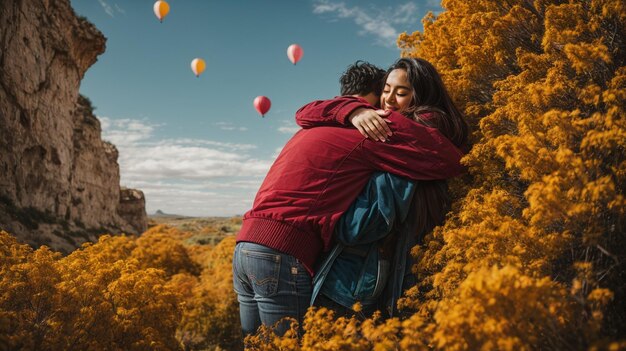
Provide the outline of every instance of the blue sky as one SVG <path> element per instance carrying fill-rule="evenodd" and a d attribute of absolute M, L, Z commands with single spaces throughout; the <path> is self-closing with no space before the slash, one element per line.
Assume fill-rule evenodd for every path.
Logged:
<path fill-rule="evenodd" d="M 91 100 L 102 123 L 103 138 L 118 146 L 122 185 L 143 190 L 146 196 L 146 208 L 149 215 L 160 209 L 165 212 L 194 216 L 229 216 L 242 214 L 251 207 L 254 197 L 268 169 L 282 147 L 298 128 L 293 117 L 296 110 L 309 101 L 333 97 L 339 93 L 338 78 L 348 65 L 359 59 L 371 62 L 385 68 L 400 56 L 395 40 L 400 33 L 422 30 L 421 20 L 428 11 L 441 12 L 438 0 L 400 1 L 384 1 L 258 0 L 254 1 L 170 0 L 170 12 L 161 24 L 152 11 L 154 0 L 71 0 L 76 13 L 87 17 L 107 38 L 106 51 L 87 72 L 81 84 L 81 93 Z M 272 102 L 271 110 L 262 119 L 251 104 L 257 95 L 266 95 Z M 286 56 L 287 46 L 298 43 L 304 50 L 303 58 L 295 67 Z M 195 77 L 189 65 L 196 56 L 204 59 L 208 65 L 201 77 Z"/>

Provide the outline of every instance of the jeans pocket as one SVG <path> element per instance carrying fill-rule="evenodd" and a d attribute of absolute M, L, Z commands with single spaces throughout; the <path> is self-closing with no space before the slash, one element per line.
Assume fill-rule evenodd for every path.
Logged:
<path fill-rule="evenodd" d="M 242 250 L 241 253 L 245 257 L 246 273 L 253 287 L 254 292 L 262 297 L 269 297 L 277 293 L 281 261 L 281 255 L 277 254 L 247 250 Z"/>
<path fill-rule="evenodd" d="M 253 293 L 253 292 L 250 286 L 247 282 L 247 278 L 245 274 L 240 265 L 240 257 L 241 253 L 236 246 L 234 254 L 232 264 L 233 278 L 233 287 L 235 292 L 239 295 L 249 295 Z"/>

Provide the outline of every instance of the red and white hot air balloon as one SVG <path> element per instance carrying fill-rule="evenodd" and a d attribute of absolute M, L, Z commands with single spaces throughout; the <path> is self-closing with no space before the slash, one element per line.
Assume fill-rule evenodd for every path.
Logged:
<path fill-rule="evenodd" d="M 155 14 L 158 19 L 159 19 L 161 23 L 163 20 L 169 12 L 170 8 L 169 5 L 166 1 L 161 0 L 154 2 L 153 9 Z"/>
<path fill-rule="evenodd" d="M 205 69 L 206 67 L 206 64 L 204 60 L 200 58 L 196 58 L 192 60 L 191 64 L 191 68 L 197 78 Z"/>
<path fill-rule="evenodd" d="M 293 44 L 288 47 L 287 51 L 287 55 L 290 61 L 295 65 L 302 58 L 303 54 L 303 49 L 297 44 Z"/>
<path fill-rule="evenodd" d="M 253 104 L 255 108 L 258 112 L 260 114 L 264 117 L 264 114 L 268 112 L 271 106 L 271 102 L 270 99 L 264 96 L 257 96 L 254 100 Z"/>

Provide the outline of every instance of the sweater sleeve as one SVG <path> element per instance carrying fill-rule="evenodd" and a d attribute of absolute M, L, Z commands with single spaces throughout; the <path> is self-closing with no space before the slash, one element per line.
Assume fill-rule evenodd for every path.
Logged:
<path fill-rule="evenodd" d="M 389 125 L 393 133 L 388 142 L 382 143 L 366 139 L 362 141 L 362 147 L 363 157 L 370 162 L 372 168 L 416 180 L 423 180 L 446 179 L 457 176 L 465 171 L 464 167 L 459 163 L 464 153 L 436 129 L 422 125 L 405 117 L 398 113 L 392 112 L 388 118 L 391 122 Z"/>
<path fill-rule="evenodd" d="M 312 102 L 300 108 L 296 113 L 296 120 L 297 124 L 305 129 L 320 126 L 349 126 L 348 116 L 358 108 L 369 108 L 373 109 L 375 108 L 363 100 L 356 97 L 348 96 L 342 96 L 327 100 L 320 100 Z"/>
<path fill-rule="evenodd" d="M 343 214 L 335 228 L 338 241 L 346 245 L 360 245 L 374 242 L 386 236 L 393 228 L 395 223 L 406 219 L 415 189 L 415 182 L 387 173 L 378 172 L 373 174 L 368 183 L 360 194 L 347 211 Z"/>

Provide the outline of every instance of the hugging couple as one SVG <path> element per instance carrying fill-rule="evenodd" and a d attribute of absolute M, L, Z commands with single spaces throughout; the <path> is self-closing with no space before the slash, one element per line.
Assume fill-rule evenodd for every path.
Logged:
<path fill-rule="evenodd" d="M 351 315 L 353 303 L 360 302 L 366 315 L 380 309 L 388 316 L 394 315 L 396 302 L 404 290 L 416 284 L 411 272 L 412 258 L 409 251 L 431 230 L 442 223 L 449 206 L 446 179 L 460 175 L 464 170 L 459 161 L 467 148 L 468 127 L 462 115 L 452 101 L 437 71 L 428 61 L 417 58 L 401 58 L 386 71 L 366 62 L 356 61 L 340 77 L 341 95 L 333 99 L 313 102 L 302 107 L 296 114 L 296 121 L 302 128 L 287 143 L 269 171 L 256 196 L 252 209 L 244 215 L 233 258 L 233 280 L 239 303 L 243 335 L 254 334 L 260 325 L 276 326 L 279 334 L 289 329 L 289 316 L 301 323 L 307 308 L 312 305 L 326 307 L 341 315 Z"/>

